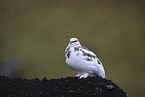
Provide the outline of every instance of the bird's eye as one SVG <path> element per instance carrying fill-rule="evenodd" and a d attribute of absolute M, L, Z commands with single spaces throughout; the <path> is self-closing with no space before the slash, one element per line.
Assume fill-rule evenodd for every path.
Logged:
<path fill-rule="evenodd" d="M 78 41 L 76 40 L 74 41 L 70 41 L 70 43 L 74 43 Z"/>

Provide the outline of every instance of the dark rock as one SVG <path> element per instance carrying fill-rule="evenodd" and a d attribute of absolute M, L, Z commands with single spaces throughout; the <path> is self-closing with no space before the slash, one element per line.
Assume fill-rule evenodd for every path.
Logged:
<path fill-rule="evenodd" d="M 112 85 L 106 85 L 106 88 L 109 90 L 114 89 L 114 86 Z"/>
<path fill-rule="evenodd" d="M 18 78 L 12 78 L 1 76 L 0 77 L 0 97 L 127 97 L 127 94 L 114 83 L 110 80 L 108 80 L 98 77 L 89 77 L 85 79 L 80 79 L 72 77 L 71 77 L 56 79 L 47 80 L 45 76 L 42 81 L 37 78 L 31 80 Z"/>

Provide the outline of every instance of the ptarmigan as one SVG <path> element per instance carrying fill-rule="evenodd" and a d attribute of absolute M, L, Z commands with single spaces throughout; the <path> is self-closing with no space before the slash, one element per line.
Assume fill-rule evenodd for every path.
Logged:
<path fill-rule="evenodd" d="M 69 43 L 65 50 L 65 54 L 66 60 L 67 65 L 72 69 L 78 72 L 78 75 L 75 76 L 81 78 L 79 79 L 83 78 L 87 78 L 89 74 L 94 74 L 99 76 L 103 78 L 107 78 L 105 76 L 105 72 L 103 66 L 101 62 L 98 58 L 93 52 L 86 48 L 87 47 L 81 46 L 81 45 L 77 38 L 71 38 Z"/>

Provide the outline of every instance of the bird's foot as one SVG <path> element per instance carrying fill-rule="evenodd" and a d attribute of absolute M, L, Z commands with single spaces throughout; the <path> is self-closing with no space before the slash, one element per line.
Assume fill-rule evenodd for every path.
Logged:
<path fill-rule="evenodd" d="M 79 77 L 79 79 L 83 78 L 87 78 L 89 74 L 87 73 L 85 73 Z"/>
<path fill-rule="evenodd" d="M 80 75 L 80 73 L 78 73 L 78 75 L 73 76 L 75 77 L 79 77 Z"/>

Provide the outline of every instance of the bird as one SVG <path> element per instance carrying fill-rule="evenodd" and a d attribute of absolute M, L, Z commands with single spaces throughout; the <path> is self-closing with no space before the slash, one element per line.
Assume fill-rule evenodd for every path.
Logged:
<path fill-rule="evenodd" d="M 89 75 L 90 74 L 98 75 L 100 77 L 106 79 L 105 75 L 105 71 L 101 62 L 97 56 L 90 50 L 84 46 L 82 46 L 77 38 L 71 38 L 68 45 L 65 50 L 65 59 L 68 66 L 72 69 L 78 72 L 77 76 L 76 74 L 75 77 L 79 77 L 79 79 L 83 78 L 87 78 Z"/>

